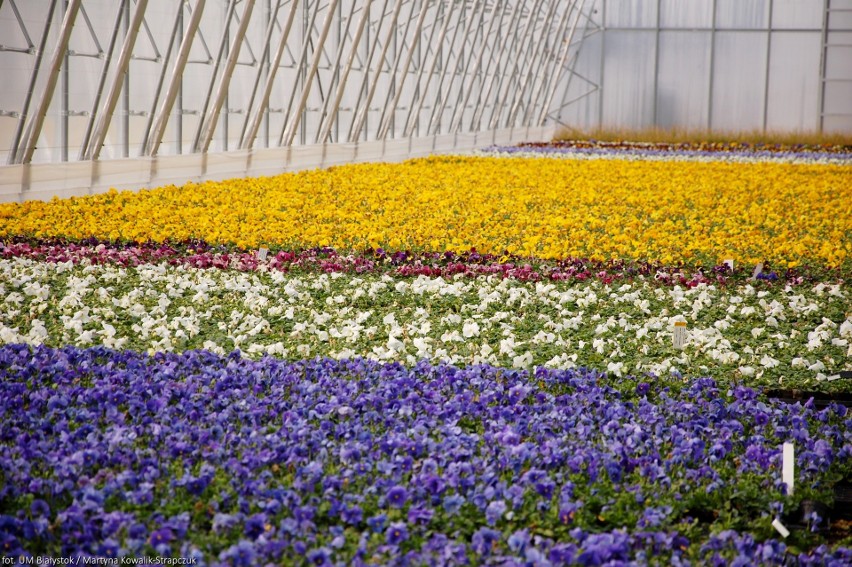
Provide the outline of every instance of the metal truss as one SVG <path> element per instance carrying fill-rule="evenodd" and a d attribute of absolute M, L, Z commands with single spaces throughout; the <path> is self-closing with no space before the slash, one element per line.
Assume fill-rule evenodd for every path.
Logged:
<path fill-rule="evenodd" d="M 202 153 L 324 143 L 341 143 L 542 126 L 555 120 L 569 80 L 589 22 L 584 0 L 0 0 L 0 60 L 22 80 L 6 81 L 0 91 L 0 148 L 8 164 Z"/>

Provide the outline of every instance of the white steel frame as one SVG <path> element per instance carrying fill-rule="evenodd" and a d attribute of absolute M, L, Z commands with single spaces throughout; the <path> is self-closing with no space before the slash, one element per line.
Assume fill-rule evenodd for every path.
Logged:
<path fill-rule="evenodd" d="M 2 89 L 26 89 L 21 108 L 0 108 L 0 120 L 15 119 L 14 127 L 1 129 L 11 137 L 0 148 L 7 148 L 8 165 L 31 163 L 37 149 L 57 146 L 44 130 L 46 119 L 62 134 L 62 149 L 35 161 L 92 161 L 110 158 L 204 153 L 230 149 L 247 150 L 321 143 L 348 143 L 542 126 L 552 121 L 550 105 L 570 74 L 571 53 L 578 53 L 586 19 L 580 17 L 585 0 L 200 0 L 0 0 L 0 15 L 16 15 L 28 47 L 0 46 L 0 58 L 10 63 L 27 57 L 32 72 L 26 85 L 4 85 Z M 81 56 L 96 57 L 102 61 L 91 100 L 68 99 L 69 70 Z M 140 63 L 157 68 L 148 101 L 130 97 Z M 37 47 L 18 11 L 23 2 L 38 6 L 44 20 Z M 233 89 L 234 72 L 247 48 L 252 57 L 250 88 Z M 158 24 L 171 30 L 167 41 L 153 39 L 149 17 L 153 5 L 174 17 Z M 74 34 L 91 34 L 99 48 L 96 54 L 79 54 L 67 47 Z M 183 91 L 191 66 L 207 66 L 209 79 L 192 85 L 195 96 L 190 102 Z M 108 33 L 90 23 L 88 14 L 107 8 L 103 18 L 115 21 Z M 157 56 L 147 58 L 136 52 L 140 37 L 147 37 Z M 86 116 L 85 127 L 79 133 L 69 130 L 68 116 Z M 202 47 L 209 57 L 194 61 L 190 54 Z M 132 131 L 128 125 L 132 117 L 146 127 Z M 205 13 L 225 14 L 219 21 Z M 186 115 L 193 115 L 193 122 L 184 123 Z M 202 103 L 190 111 L 189 103 Z"/>

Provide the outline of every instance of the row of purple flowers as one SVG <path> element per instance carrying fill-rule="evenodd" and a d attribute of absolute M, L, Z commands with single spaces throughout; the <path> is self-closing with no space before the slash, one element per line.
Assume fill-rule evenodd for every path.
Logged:
<path fill-rule="evenodd" d="M 200 563 L 244 564 L 310 562 L 320 565 L 389 564 L 613 565 L 628 561 L 744 565 L 777 564 L 791 558 L 805 564 L 848 565 L 852 550 L 821 545 L 822 519 L 813 514 L 790 536 L 793 546 L 777 540 L 769 524 L 796 509 L 802 498 L 825 499 L 833 484 L 851 471 L 852 419 L 841 405 L 820 411 L 762 400 L 756 391 L 741 387 L 723 390 L 707 377 L 664 389 L 630 378 L 616 379 L 592 370 L 523 372 L 486 366 L 380 364 L 361 359 L 339 361 L 320 359 L 288 363 L 271 357 L 255 361 L 201 351 L 148 355 L 125 350 L 0 346 L 0 545 L 6 555 L 120 556 L 153 553 L 197 558 Z M 782 442 L 797 443 L 797 489 L 788 496 L 779 475 Z"/>

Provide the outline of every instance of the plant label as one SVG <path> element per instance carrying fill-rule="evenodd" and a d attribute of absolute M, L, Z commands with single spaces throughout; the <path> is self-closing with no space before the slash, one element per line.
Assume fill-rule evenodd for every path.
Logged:
<path fill-rule="evenodd" d="M 757 279 L 757 278 L 763 271 L 763 263 L 758 263 L 760 264 L 757 264 L 754 270 L 752 277 L 752 279 Z"/>
<path fill-rule="evenodd" d="M 680 321 L 674 322 L 673 335 L 673 347 L 680 349 L 684 348 L 686 340 L 686 322 Z"/>
<path fill-rule="evenodd" d="M 724 265 L 728 266 L 732 273 L 734 270 L 734 260 L 732 259 L 727 259 L 723 261 Z"/>
<path fill-rule="evenodd" d="M 257 256 L 259 261 L 264 261 L 267 259 L 268 249 L 264 247 L 263 247 L 259 249 Z"/>
<path fill-rule="evenodd" d="M 789 530 L 788 530 L 777 518 L 773 520 L 772 525 L 779 533 L 783 538 L 787 538 L 790 534 Z"/>
<path fill-rule="evenodd" d="M 786 442 L 783 444 L 782 465 L 782 480 L 787 486 L 787 494 L 792 496 L 794 489 L 795 465 L 794 444 L 790 442 Z"/>

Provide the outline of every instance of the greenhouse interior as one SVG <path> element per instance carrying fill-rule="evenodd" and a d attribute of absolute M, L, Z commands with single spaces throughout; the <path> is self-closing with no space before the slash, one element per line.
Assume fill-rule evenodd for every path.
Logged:
<path fill-rule="evenodd" d="M 851 0 L 0 0 L 0 339 L 0 550 L 3 565 L 131 564 L 178 565 L 852 565 L 852 36 Z"/>

